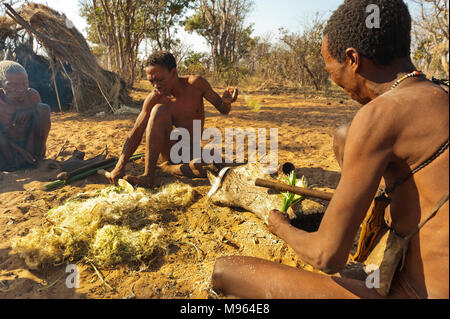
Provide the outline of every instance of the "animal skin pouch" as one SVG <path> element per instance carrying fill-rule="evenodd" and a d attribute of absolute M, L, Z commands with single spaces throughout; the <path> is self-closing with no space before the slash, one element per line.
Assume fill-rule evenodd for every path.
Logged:
<path fill-rule="evenodd" d="M 386 297 L 389 294 L 392 281 L 401 261 L 400 270 L 402 269 L 404 260 L 409 243 L 409 238 L 403 238 L 398 235 L 391 229 L 390 229 L 385 225 L 379 234 L 375 244 L 364 262 L 367 270 L 379 269 L 379 286 L 375 287 L 376 291 L 382 296 Z"/>
<path fill-rule="evenodd" d="M 370 251 L 367 251 L 367 257 L 361 255 L 355 256 L 357 261 L 362 261 L 370 270 L 378 269 L 380 282 L 378 287 L 375 288 L 380 295 L 385 297 L 389 294 L 393 278 L 397 270 L 401 270 L 403 265 L 407 250 L 411 239 L 437 212 L 449 199 L 449 195 L 448 192 L 438 204 L 431 214 L 412 231 L 407 236 L 403 237 L 396 234 L 394 230 L 388 227 L 384 221 L 381 227 L 377 229 L 377 233 L 374 239 L 371 243 Z M 365 243 L 364 238 L 359 243 Z M 374 235 L 373 231 L 368 235 Z M 368 225 L 363 224 L 363 227 Z"/>

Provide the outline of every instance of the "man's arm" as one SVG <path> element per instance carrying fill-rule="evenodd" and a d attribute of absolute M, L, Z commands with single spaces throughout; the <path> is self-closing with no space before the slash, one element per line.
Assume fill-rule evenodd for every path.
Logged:
<path fill-rule="evenodd" d="M 355 118 L 350 129 L 345 149 L 344 165 L 340 182 L 321 223 L 319 230 L 315 233 L 308 233 L 291 226 L 286 218 L 278 211 L 271 212 L 269 219 L 269 226 L 271 230 L 290 245 L 302 259 L 318 269 L 330 274 L 336 273 L 343 269 L 346 263 L 358 229 L 364 218 L 375 195 L 383 174 L 392 157 L 393 144 L 395 140 L 392 136 L 392 129 L 380 109 L 370 107 L 360 111 Z"/>
<path fill-rule="evenodd" d="M 238 89 L 227 89 L 224 93 L 222 98 L 213 90 L 211 86 L 207 80 L 200 76 L 196 76 L 193 82 L 193 85 L 200 89 L 203 93 L 204 98 L 208 101 L 222 114 L 228 115 L 231 110 L 231 104 L 237 100 L 238 94 Z"/>
<path fill-rule="evenodd" d="M 126 140 L 122 150 L 121 154 L 114 170 L 109 174 L 109 178 L 112 184 L 117 184 L 118 179 L 122 178 L 125 174 L 125 169 L 129 159 L 134 153 L 140 145 L 143 135 L 147 127 L 151 112 L 154 106 L 159 103 L 161 96 L 153 92 L 147 97 L 144 103 L 143 108 L 136 121 L 134 126 Z"/>
<path fill-rule="evenodd" d="M 26 124 L 32 117 L 35 110 L 38 105 L 42 103 L 42 100 L 38 91 L 30 88 L 26 93 L 24 102 L 22 106 L 18 108 L 17 112 L 15 114 L 12 122 L 12 126 L 21 126 Z"/>
<path fill-rule="evenodd" d="M 1 125 L 0 123 L 0 151 L 2 154 L 7 163 L 11 163 L 13 161 L 13 157 L 12 152 L 16 152 L 29 164 L 35 164 L 38 160 L 31 154 L 26 150 L 19 146 L 8 138 Z"/>

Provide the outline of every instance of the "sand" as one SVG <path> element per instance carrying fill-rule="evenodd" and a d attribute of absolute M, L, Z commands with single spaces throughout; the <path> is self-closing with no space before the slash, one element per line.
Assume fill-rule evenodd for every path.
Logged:
<path fill-rule="evenodd" d="M 291 248 L 269 232 L 266 225 L 253 214 L 234 209 L 213 206 L 206 196 L 210 188 L 208 180 L 183 178 L 179 180 L 194 187 L 197 193 L 196 200 L 192 206 L 182 211 L 176 211 L 165 214 L 162 222 L 169 235 L 165 238 L 170 244 L 165 256 L 159 256 L 147 264 L 139 267 L 120 266 L 113 269 L 99 269 L 103 282 L 90 264 L 79 264 L 80 281 L 78 289 L 68 288 L 66 282 L 70 273 L 66 273 L 66 265 L 46 267 L 37 271 L 28 269 L 24 261 L 11 250 L 10 239 L 16 236 L 23 236 L 33 228 L 44 224 L 46 212 L 81 193 L 106 188 L 107 182 L 103 176 L 94 176 L 50 192 L 39 190 L 43 185 L 54 179 L 60 171 L 50 165 L 66 142 L 66 150 L 56 159 L 60 161 L 68 159 L 75 148 L 86 153 L 86 159 L 98 155 L 107 147 L 110 154 L 119 155 L 128 132 L 133 126 L 137 115 L 81 115 L 73 113 L 52 113 L 52 127 L 48 141 L 47 160 L 41 163 L 37 169 L 29 169 L 11 173 L 0 173 L 0 298 L 81 298 L 98 299 L 147 298 L 171 299 L 184 298 L 201 299 L 218 297 L 211 289 L 210 280 L 215 260 L 222 256 L 237 255 L 258 257 L 313 271 L 312 267 L 299 260 Z M 334 132 L 338 126 L 350 122 L 358 109 L 358 105 L 338 91 L 317 96 L 303 92 L 281 93 L 268 90 L 245 90 L 247 95 L 260 101 L 263 107 L 259 113 L 251 110 L 241 94 L 229 117 L 220 115 L 210 104 L 206 104 L 207 115 L 206 127 L 225 128 L 279 128 L 279 162 L 292 162 L 296 167 L 297 176 L 306 176 L 310 185 L 319 190 L 332 191 L 337 187 L 340 176 L 340 169 L 334 157 L 332 146 Z M 150 87 L 141 82 L 132 95 L 136 105 L 141 105 Z M 126 173 L 137 174 L 143 173 L 143 159 L 128 165 Z M 178 180 L 174 178 L 158 172 L 157 181 L 160 185 Z M 142 143 L 137 152 L 144 152 Z"/>

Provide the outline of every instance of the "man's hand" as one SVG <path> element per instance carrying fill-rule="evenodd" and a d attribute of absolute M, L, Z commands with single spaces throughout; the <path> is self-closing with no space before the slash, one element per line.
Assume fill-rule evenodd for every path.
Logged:
<path fill-rule="evenodd" d="M 16 113 L 13 120 L 12 126 L 21 126 L 26 124 L 31 118 L 33 114 L 33 111 L 29 109 L 25 109 L 27 110 L 21 110 Z"/>
<path fill-rule="evenodd" d="M 20 147 L 14 143 L 13 142 L 9 142 L 10 146 L 21 155 L 21 156 L 28 164 L 32 164 L 32 165 L 36 164 L 38 160 L 31 154 L 27 151 Z"/>
<path fill-rule="evenodd" d="M 125 175 L 125 170 L 119 167 L 116 167 L 112 172 L 108 173 L 105 175 L 109 180 L 111 184 L 112 185 L 116 185 L 118 184 L 118 180 L 124 177 Z"/>
<path fill-rule="evenodd" d="M 222 99 L 224 104 L 229 105 L 230 105 L 236 101 L 239 93 L 237 88 L 228 88 L 224 93 Z"/>
<path fill-rule="evenodd" d="M 269 230 L 274 234 L 281 238 L 280 230 L 283 226 L 287 226 L 290 225 L 290 221 L 287 214 L 281 212 L 277 210 L 273 210 L 269 213 L 268 224 Z"/>

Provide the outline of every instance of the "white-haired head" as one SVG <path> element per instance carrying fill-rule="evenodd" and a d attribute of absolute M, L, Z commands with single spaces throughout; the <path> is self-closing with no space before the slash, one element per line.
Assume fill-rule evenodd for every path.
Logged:
<path fill-rule="evenodd" d="M 12 74 L 25 74 L 27 77 L 28 75 L 24 67 L 18 63 L 17 62 L 5 60 L 0 62 L 0 85 L 3 86 L 7 79 L 7 75 Z"/>

